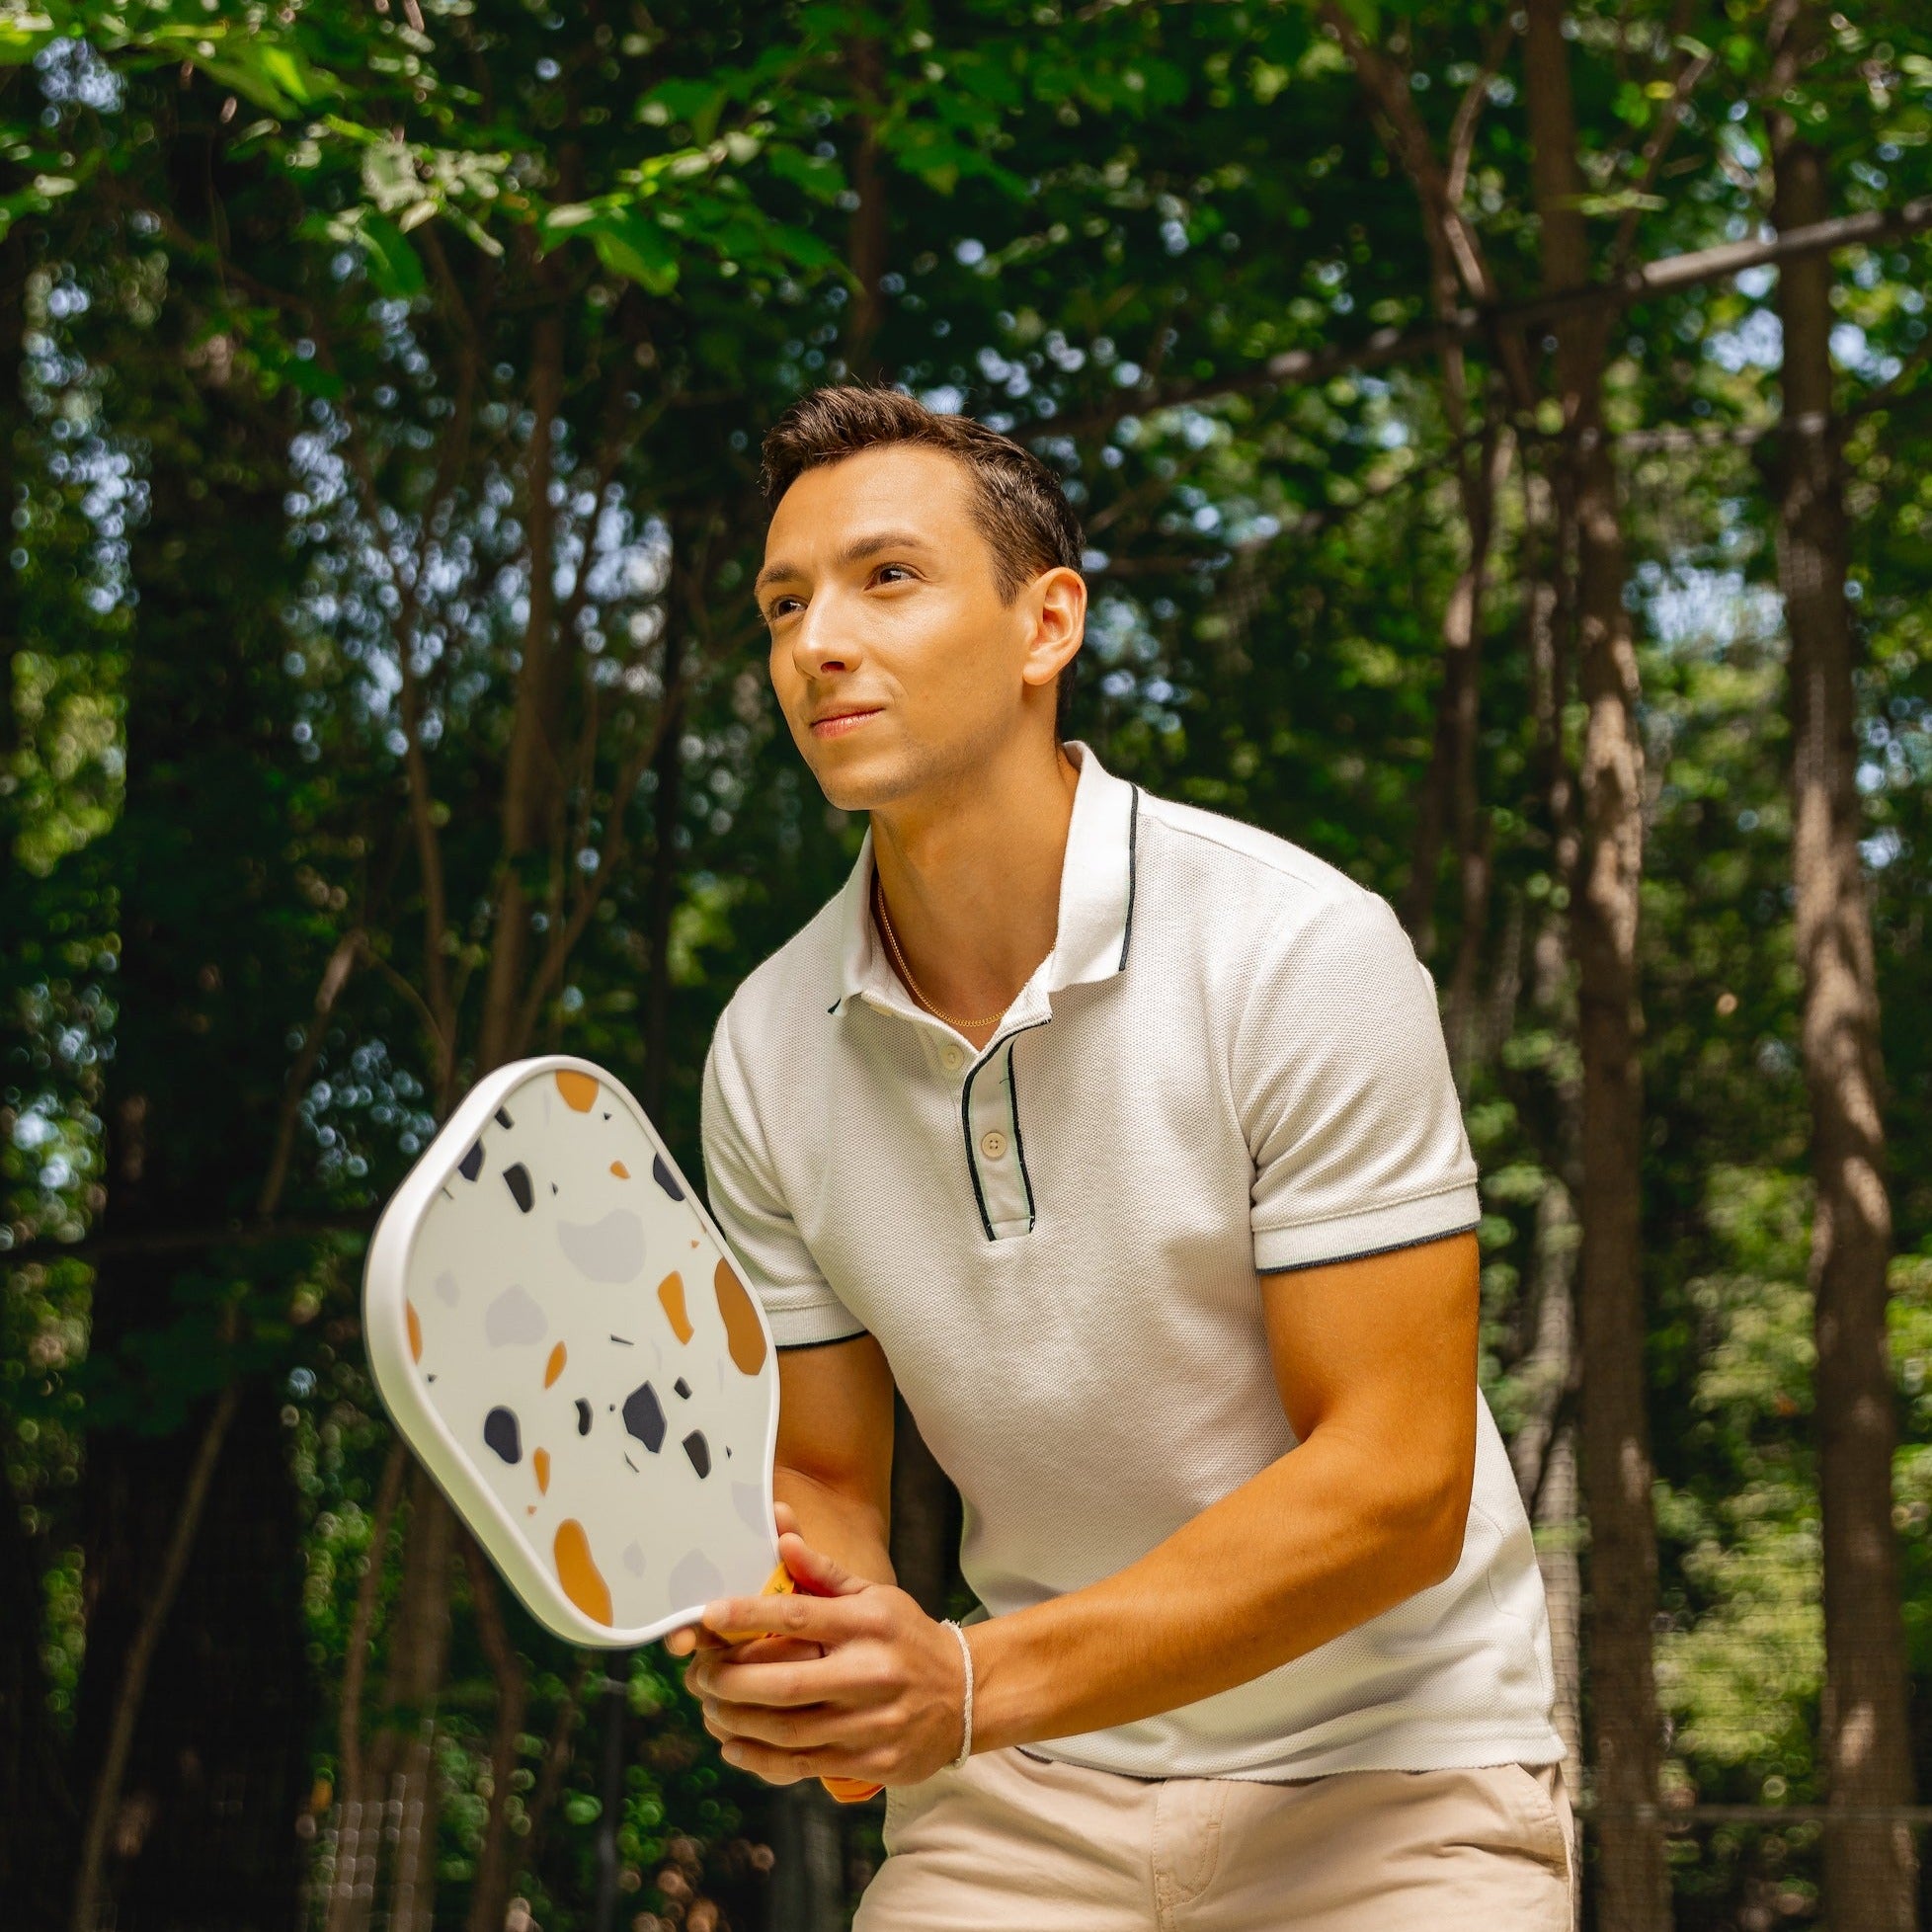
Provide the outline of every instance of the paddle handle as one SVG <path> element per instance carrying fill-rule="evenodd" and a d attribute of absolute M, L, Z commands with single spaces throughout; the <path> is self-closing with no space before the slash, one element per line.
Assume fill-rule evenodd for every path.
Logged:
<path fill-rule="evenodd" d="M 864 1802 L 878 1795 L 885 1787 L 881 1784 L 850 1777 L 827 1776 L 821 1779 L 822 1785 L 839 1803 L 848 1804 Z M 800 1586 L 781 1562 L 773 1570 L 762 1589 L 761 1594 L 782 1594 L 799 1593 Z M 726 1633 L 727 1641 L 740 1641 L 757 1633 Z M 811 1594 L 827 1594 L 823 1592 L 806 1590 Z"/>

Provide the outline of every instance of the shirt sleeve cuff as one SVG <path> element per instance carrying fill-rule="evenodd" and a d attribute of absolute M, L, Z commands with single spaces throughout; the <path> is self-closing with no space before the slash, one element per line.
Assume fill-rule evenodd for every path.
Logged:
<path fill-rule="evenodd" d="M 1482 1219 L 1478 1186 L 1472 1181 L 1356 1213 L 1283 1227 L 1254 1226 L 1253 1236 L 1255 1267 L 1260 1272 L 1277 1272 L 1364 1257 L 1473 1230 Z"/>
<path fill-rule="evenodd" d="M 842 1339 L 868 1332 L 827 1286 L 811 1284 L 788 1286 L 762 1285 L 758 1293 L 777 1348 Z"/>

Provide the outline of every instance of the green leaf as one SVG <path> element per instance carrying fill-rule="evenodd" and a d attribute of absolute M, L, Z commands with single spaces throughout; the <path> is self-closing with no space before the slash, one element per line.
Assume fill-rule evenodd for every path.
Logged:
<path fill-rule="evenodd" d="M 644 113 L 647 107 L 660 110 L 668 121 L 689 122 L 698 143 L 709 142 L 728 98 L 726 92 L 711 81 L 674 77 L 661 83 L 640 101 L 638 111 L 639 119 L 657 119 Z"/>
<path fill-rule="evenodd" d="M 19 11 L 0 19 L 0 64 L 16 65 L 28 62 L 54 37 L 52 20 L 48 15 Z"/>
<path fill-rule="evenodd" d="M 801 267 L 819 270 L 834 270 L 842 266 L 843 258 L 840 252 L 820 237 L 807 230 L 788 225 L 775 225 L 769 230 L 768 240 L 775 251 Z"/>
<path fill-rule="evenodd" d="M 774 143 L 765 151 L 769 172 L 778 179 L 797 187 L 814 200 L 831 205 L 846 185 L 844 171 L 835 159 L 813 155 L 788 144 Z"/>
<path fill-rule="evenodd" d="M 383 296 L 408 299 L 422 293 L 428 282 L 419 256 L 395 222 L 383 215 L 366 211 L 357 227 L 357 237 L 367 257 L 371 282 Z"/>
<path fill-rule="evenodd" d="M 547 210 L 538 226 L 546 248 L 575 235 L 588 236 L 604 267 L 660 295 L 670 292 L 680 278 L 681 260 L 662 223 L 641 213 L 633 204 L 605 201 L 562 204 Z"/>
<path fill-rule="evenodd" d="M 669 293 L 679 279 L 680 263 L 659 225 L 633 213 L 613 214 L 613 218 L 599 224 L 591 235 L 600 260 L 613 272 L 624 276 L 657 294 Z"/>

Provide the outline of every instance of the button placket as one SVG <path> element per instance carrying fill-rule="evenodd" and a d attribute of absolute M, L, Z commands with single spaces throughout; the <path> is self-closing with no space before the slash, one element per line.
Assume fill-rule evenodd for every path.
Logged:
<path fill-rule="evenodd" d="M 1001 1042 L 993 1059 L 981 1061 L 970 1079 L 966 1147 L 981 1210 L 993 1238 L 1000 1239 L 1030 1231 L 1033 1211 L 1014 1134 L 1011 1084 L 1014 1034 Z"/>

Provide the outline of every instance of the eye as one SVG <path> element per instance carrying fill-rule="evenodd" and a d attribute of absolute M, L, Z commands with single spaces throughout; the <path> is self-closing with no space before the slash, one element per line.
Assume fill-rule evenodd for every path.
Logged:
<path fill-rule="evenodd" d="M 914 581 L 916 575 L 908 565 L 893 563 L 880 565 L 875 574 L 875 581 L 889 581 L 885 575 L 889 572 L 898 572 L 903 574 L 906 581 Z"/>
<path fill-rule="evenodd" d="M 775 623 L 784 615 L 789 614 L 787 606 L 798 604 L 802 601 L 791 595 L 787 594 L 773 598 L 766 607 L 765 616 L 767 623 Z"/>

